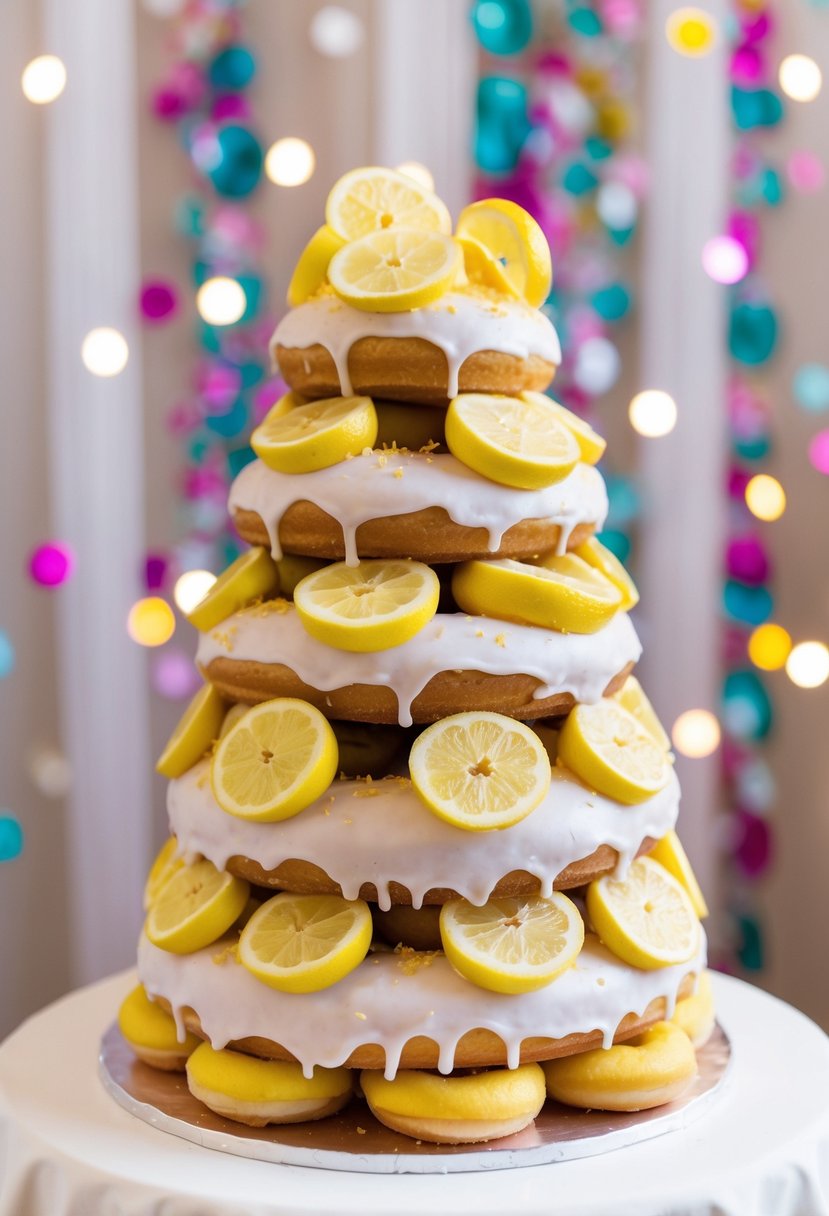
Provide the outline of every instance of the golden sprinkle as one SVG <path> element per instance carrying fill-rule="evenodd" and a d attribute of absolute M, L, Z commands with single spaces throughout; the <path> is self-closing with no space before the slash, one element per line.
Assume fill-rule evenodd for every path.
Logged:
<path fill-rule="evenodd" d="M 440 951 L 418 951 L 411 947 L 399 943 L 394 949 L 394 953 L 398 955 L 397 967 L 405 974 L 409 976 L 414 975 L 422 968 L 431 966 Z"/>
<path fill-rule="evenodd" d="M 357 1133 L 357 1134 L 364 1135 L 366 1134 L 366 1129 L 358 1125 L 356 1129 Z"/>
<path fill-rule="evenodd" d="M 398 468 L 394 470 L 393 476 L 397 479 L 403 479 L 404 471 L 402 467 L 398 467 Z"/>
<path fill-rule="evenodd" d="M 436 441 L 430 439 L 427 443 L 420 448 L 419 452 L 423 454 L 430 454 L 440 447 L 440 444 Z"/>
<path fill-rule="evenodd" d="M 359 1011 L 355 1011 L 355 1017 L 363 1021 L 367 1021 L 367 1015 L 364 1013 Z"/>
<path fill-rule="evenodd" d="M 494 639 L 497 645 L 502 648 L 506 648 L 506 639 L 505 634 L 499 633 Z"/>
<path fill-rule="evenodd" d="M 341 821 L 346 825 L 350 825 L 354 822 L 352 818 L 345 818 Z"/>
<path fill-rule="evenodd" d="M 212 961 L 215 965 L 220 966 L 224 965 L 229 960 L 238 961 L 238 941 L 227 945 L 221 950 L 212 956 Z"/>
<path fill-rule="evenodd" d="M 475 635 L 478 638 L 483 638 L 484 636 L 484 631 L 480 629 L 477 629 Z"/>

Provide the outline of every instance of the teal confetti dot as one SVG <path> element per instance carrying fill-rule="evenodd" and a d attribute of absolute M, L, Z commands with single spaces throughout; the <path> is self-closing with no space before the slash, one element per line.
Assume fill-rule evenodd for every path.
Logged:
<path fill-rule="evenodd" d="M 627 562 L 631 551 L 631 541 L 629 536 L 621 531 L 611 529 L 597 533 L 597 539 L 623 563 Z"/>
<path fill-rule="evenodd" d="M 248 421 L 248 410 L 243 398 L 238 398 L 228 410 L 221 414 L 209 415 L 205 418 L 205 426 L 213 433 L 225 438 L 230 438 L 240 435 L 246 428 Z"/>
<path fill-rule="evenodd" d="M 733 454 L 738 458 L 750 462 L 755 462 L 763 459 L 769 455 L 772 447 L 771 438 L 764 434 L 744 439 L 735 439 L 732 446 Z"/>
<path fill-rule="evenodd" d="M 522 82 L 508 77 L 488 76 L 480 80 L 477 92 L 477 126 L 475 140 L 475 158 L 478 165 L 484 172 L 495 174 L 511 172 L 517 164 L 521 149 L 531 129 L 527 108 L 528 104 L 527 89 Z"/>
<path fill-rule="evenodd" d="M 607 520 L 611 531 L 622 531 L 639 516 L 641 504 L 638 493 L 635 486 L 631 480 L 624 477 L 611 475 L 606 478 L 606 482 L 609 504 L 609 508 Z"/>
<path fill-rule="evenodd" d="M 767 305 L 744 302 L 735 305 L 731 312 L 729 323 L 728 344 L 732 359 L 749 366 L 758 366 L 766 362 L 773 354 L 777 346 L 778 328 L 777 317 L 772 308 Z"/>
<path fill-rule="evenodd" d="M 242 469 L 257 457 L 251 447 L 246 446 L 227 452 L 227 458 L 228 472 L 231 480 L 235 478 Z"/>
<path fill-rule="evenodd" d="M 472 13 L 472 19 L 478 41 L 485 50 L 494 55 L 511 55 L 519 53 L 531 41 L 533 30 L 532 12 L 528 0 L 477 0 Z"/>
<path fill-rule="evenodd" d="M 742 966 L 748 971 L 757 972 L 763 970 L 765 963 L 765 954 L 762 930 L 759 921 L 752 917 L 746 916 L 738 916 L 737 921 L 739 940 L 737 951 L 737 956 Z"/>
<path fill-rule="evenodd" d="M 758 674 L 751 670 L 738 670 L 727 674 L 723 684 L 722 701 L 722 721 L 728 733 L 740 740 L 760 740 L 770 732 L 773 720 L 773 712 L 770 699 L 763 683 Z"/>
<path fill-rule="evenodd" d="M 230 124 L 219 129 L 215 137 L 219 156 L 218 162 L 205 173 L 217 193 L 224 197 L 235 198 L 247 197 L 256 187 L 261 178 L 264 155 L 261 144 L 247 128 L 234 124 Z"/>
<path fill-rule="evenodd" d="M 829 368 L 819 363 L 805 363 L 798 368 L 793 379 L 792 388 L 794 397 L 798 405 L 809 412 L 821 412 L 829 408 Z"/>
<path fill-rule="evenodd" d="M 177 203 L 174 215 L 174 224 L 177 231 L 188 238 L 194 238 L 202 236 L 204 232 L 204 206 L 197 197 L 187 196 Z"/>
<path fill-rule="evenodd" d="M 563 174 L 562 183 L 563 189 L 575 197 L 580 197 L 593 191 L 598 183 L 598 178 L 587 166 L 580 162 L 576 162 L 569 165 Z"/>
<path fill-rule="evenodd" d="M 235 92 L 243 90 L 252 80 L 256 71 L 256 62 L 254 56 L 246 47 L 236 45 L 226 47 L 215 56 L 208 69 L 210 84 L 215 90 Z"/>
<path fill-rule="evenodd" d="M 221 550 L 222 556 L 222 560 L 225 566 L 229 566 L 233 562 L 241 555 L 242 549 L 241 545 L 232 538 L 228 538 L 223 544 Z"/>
<path fill-rule="evenodd" d="M 24 845 L 24 835 L 21 825 L 17 819 L 7 813 L 0 813 L 0 863 L 14 860 L 22 853 Z"/>
<path fill-rule="evenodd" d="M 189 459 L 198 465 L 202 463 L 213 446 L 210 439 L 203 436 L 196 436 L 188 445 L 188 451 Z"/>
<path fill-rule="evenodd" d="M 723 590 L 723 603 L 726 614 L 733 620 L 752 626 L 756 626 L 766 621 L 772 616 L 774 609 L 773 597 L 765 586 L 748 586 L 735 580 L 727 580 Z"/>
<path fill-rule="evenodd" d="M 602 161 L 608 159 L 613 153 L 613 147 L 609 142 L 596 136 L 589 136 L 585 141 L 584 147 L 587 154 L 593 161 Z"/>
<path fill-rule="evenodd" d="M 602 33 L 603 25 L 598 15 L 593 9 L 586 7 L 578 7 L 571 10 L 567 18 L 568 23 L 574 32 L 586 37 L 596 37 Z"/>
<path fill-rule="evenodd" d="M 259 312 L 265 300 L 265 291 L 263 281 L 260 276 L 249 274 L 240 274 L 235 276 L 245 293 L 246 299 L 246 307 L 242 316 L 237 324 L 242 325 L 254 319 Z"/>
<path fill-rule="evenodd" d="M 592 306 L 603 319 L 609 322 L 614 322 L 622 319 L 629 312 L 631 301 L 629 291 L 622 283 L 614 283 L 594 293 L 591 299 Z"/>
<path fill-rule="evenodd" d="M 0 679 L 9 676 L 14 669 L 15 663 L 15 651 L 11 640 L 5 631 L 0 630 Z"/>
<path fill-rule="evenodd" d="M 759 127 L 768 128 L 776 126 L 783 118 L 783 106 L 781 98 L 769 89 L 758 89 L 748 90 L 733 86 L 731 92 L 731 101 L 732 113 L 735 124 L 742 131 L 752 130 Z"/>
<path fill-rule="evenodd" d="M 623 228 L 607 228 L 608 235 L 612 243 L 620 248 L 624 247 L 629 243 L 633 236 L 635 231 L 635 225 Z"/>

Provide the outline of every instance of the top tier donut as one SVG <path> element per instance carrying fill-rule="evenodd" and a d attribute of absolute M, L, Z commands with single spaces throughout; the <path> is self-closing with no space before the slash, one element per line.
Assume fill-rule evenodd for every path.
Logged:
<path fill-rule="evenodd" d="M 503 199 L 484 200 L 462 210 L 452 236 L 450 216 L 441 200 L 413 180 L 387 169 L 369 168 L 350 172 L 335 185 L 326 204 L 326 220 L 300 257 L 287 294 L 291 310 L 276 329 L 271 346 L 273 358 L 291 389 L 311 399 L 355 394 L 441 406 L 462 391 L 516 395 L 524 391 L 542 391 L 549 385 L 562 358 L 558 337 L 549 319 L 537 310 L 547 299 L 552 279 L 549 249 L 542 231 L 525 210 Z"/>

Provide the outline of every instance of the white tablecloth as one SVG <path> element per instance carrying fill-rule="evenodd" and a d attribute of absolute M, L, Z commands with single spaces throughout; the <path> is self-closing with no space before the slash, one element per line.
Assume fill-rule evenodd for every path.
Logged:
<path fill-rule="evenodd" d="M 119 1108 L 104 1091 L 96 1073 L 98 1041 L 135 977 L 128 972 L 72 994 L 30 1019 L 0 1047 L 0 1216 L 378 1216 L 451 1213 L 456 1216 L 702 1216 L 829 1216 L 829 1038 L 796 1010 L 735 979 L 714 977 L 720 1019 L 735 1045 L 732 1070 L 719 1101 L 703 1118 L 685 1130 L 595 1158 L 515 1170 L 441 1176 L 376 1176 L 271 1164 L 238 1158 L 191 1144 L 146 1125 Z"/>

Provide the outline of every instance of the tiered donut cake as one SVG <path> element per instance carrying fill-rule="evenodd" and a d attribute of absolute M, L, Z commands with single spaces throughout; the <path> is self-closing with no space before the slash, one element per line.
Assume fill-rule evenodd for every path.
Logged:
<path fill-rule="evenodd" d="M 705 973 L 704 903 L 674 831 L 679 795 L 667 738 L 631 671 L 641 649 L 627 612 L 639 597 L 623 568 L 596 538 L 607 511 L 599 435 L 543 393 L 561 358 L 555 330 L 539 309 L 550 289 L 549 251 L 536 223 L 516 205 L 490 199 L 465 209 L 453 234 L 445 206 L 420 184 L 385 169 L 346 174 L 329 195 L 326 221 L 299 260 L 288 296 L 292 307 L 273 335 L 273 355 L 290 389 L 252 437 L 258 458 L 237 476 L 228 504 L 239 533 L 251 546 L 189 615 L 200 632 L 197 663 L 206 681 L 158 762 L 169 781 L 170 837 L 151 871 L 138 963 L 141 985 L 123 1005 L 119 1024 L 139 1057 L 158 1068 L 186 1068 L 192 1094 L 224 1116 L 255 1125 L 318 1119 L 364 1097 L 379 1121 L 419 1140 L 456 1143 L 497 1139 L 530 1123 L 546 1099 L 612 1110 L 636 1110 L 673 1100 L 690 1082 L 714 1018 Z"/>

